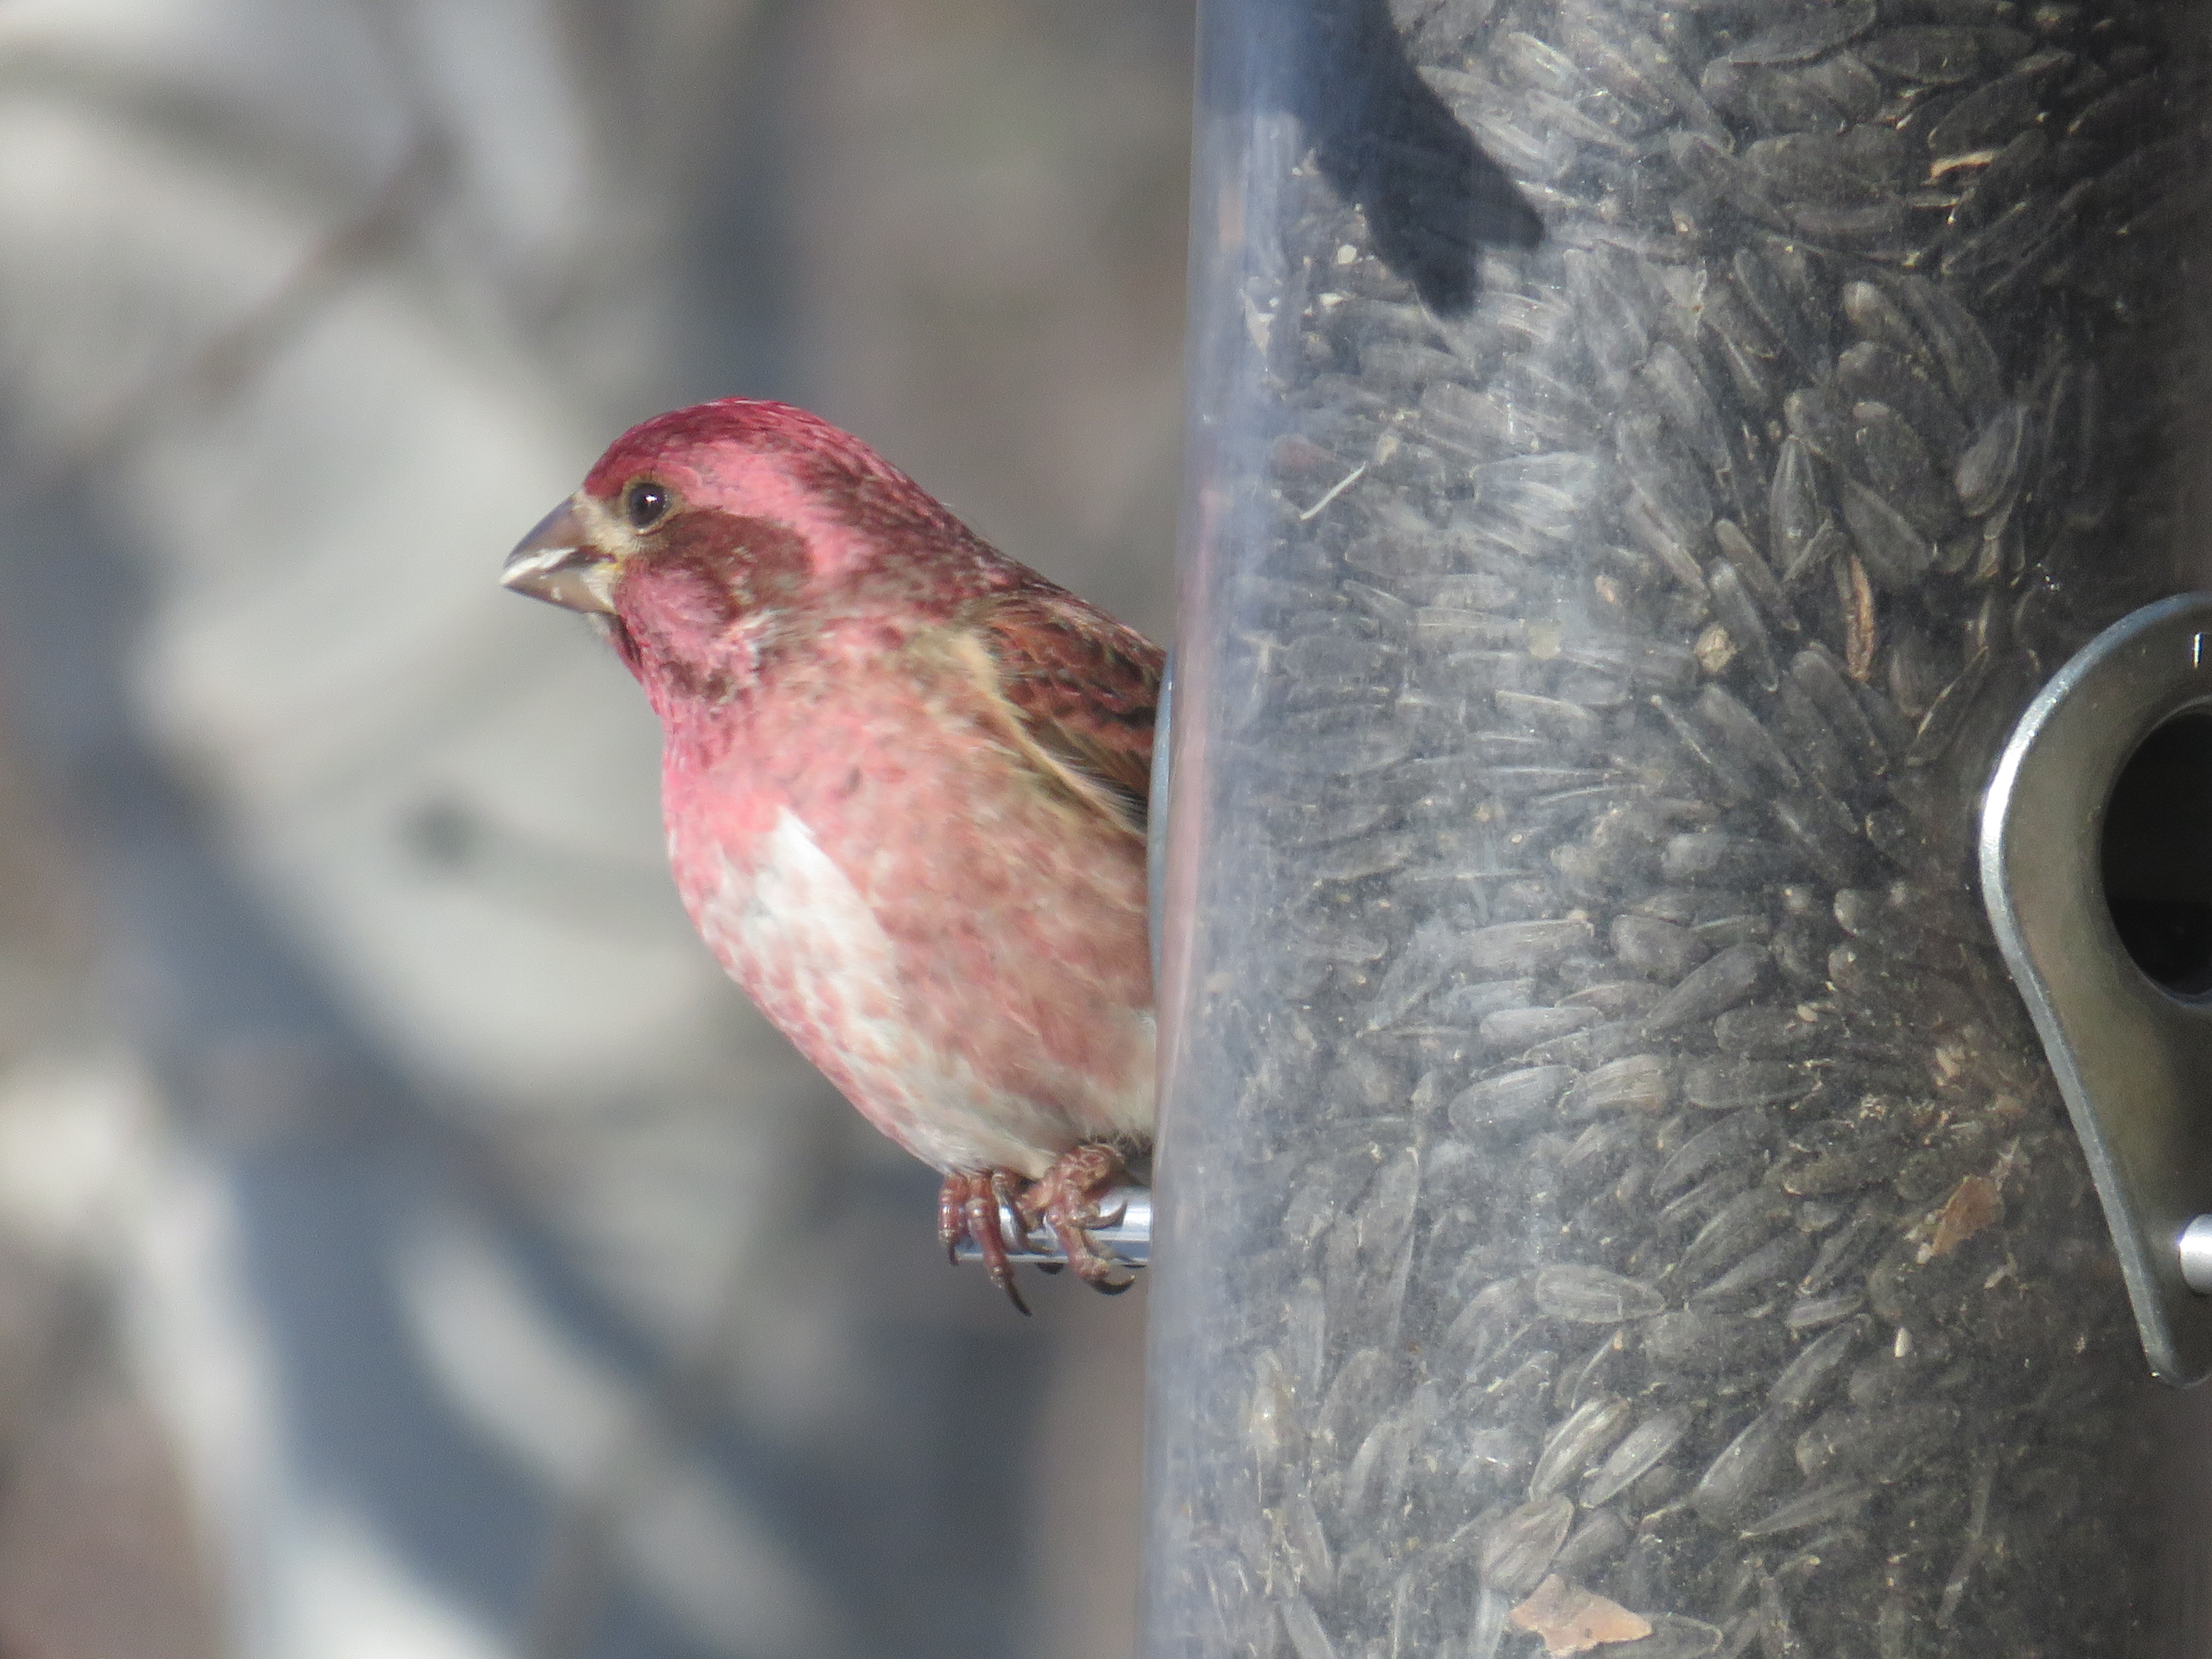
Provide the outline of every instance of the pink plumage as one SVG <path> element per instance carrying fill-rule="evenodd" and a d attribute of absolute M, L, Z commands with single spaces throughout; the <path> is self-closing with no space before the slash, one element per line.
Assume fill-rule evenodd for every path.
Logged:
<path fill-rule="evenodd" d="M 614 646 L 642 685 L 664 727 L 664 810 L 675 881 L 702 939 L 758 1006 L 879 1129 L 946 1176 L 940 1225 L 949 1246 L 968 1232 L 1012 1295 L 998 1204 L 1054 1229 L 1079 1273 L 1108 1289 L 1125 1282 L 1089 1243 L 1097 1195 L 1121 1173 L 1120 1152 L 1149 1145 L 1153 1108 L 1153 1020 L 1146 946 L 1144 817 L 1161 653 L 1145 639 L 995 550 L 860 441 L 790 405 L 732 398 L 656 417 L 617 439 L 576 493 L 510 556 L 504 580 L 521 592 L 604 616 Z"/>

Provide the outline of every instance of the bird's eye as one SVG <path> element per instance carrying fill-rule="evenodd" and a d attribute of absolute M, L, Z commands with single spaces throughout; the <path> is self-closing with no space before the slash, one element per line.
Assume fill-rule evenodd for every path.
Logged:
<path fill-rule="evenodd" d="M 670 505 L 668 493 L 662 486 L 648 482 L 639 482 L 629 486 L 624 495 L 624 511 L 633 526 L 641 531 L 649 529 L 664 517 Z"/>

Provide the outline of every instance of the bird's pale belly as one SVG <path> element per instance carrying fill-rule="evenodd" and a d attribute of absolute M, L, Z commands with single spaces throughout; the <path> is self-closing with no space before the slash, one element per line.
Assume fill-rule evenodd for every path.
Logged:
<path fill-rule="evenodd" d="M 1115 1048 L 1121 1076 L 1066 1075 L 1040 1043 L 1022 1055 L 1022 1030 L 949 1030 L 936 1010 L 915 1006 L 948 965 L 916 961 L 916 943 L 901 945 L 803 822 L 787 807 L 755 845 L 746 869 L 720 849 L 672 848 L 684 902 L 719 959 L 766 1014 L 883 1133 L 939 1170 L 1005 1168 L 1039 1176 L 1057 1154 L 1085 1139 L 1149 1131 L 1152 1087 L 1152 1018 L 1150 1009 L 1097 1009 L 1096 1017 L 1127 1028 Z"/>

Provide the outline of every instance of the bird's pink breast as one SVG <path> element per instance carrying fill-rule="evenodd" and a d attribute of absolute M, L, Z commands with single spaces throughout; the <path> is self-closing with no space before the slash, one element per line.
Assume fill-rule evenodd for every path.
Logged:
<path fill-rule="evenodd" d="M 664 798 L 675 875 L 688 908 L 713 951 L 773 1021 L 886 1134 L 940 1170 L 1009 1167 L 1035 1176 L 1060 1152 L 1085 1139 L 1151 1132 L 1152 1036 L 1141 844 L 1050 789 L 1006 744 L 980 693 L 895 656 L 855 674 L 849 661 L 787 672 L 741 708 L 726 705 L 712 744 L 671 729 Z"/>

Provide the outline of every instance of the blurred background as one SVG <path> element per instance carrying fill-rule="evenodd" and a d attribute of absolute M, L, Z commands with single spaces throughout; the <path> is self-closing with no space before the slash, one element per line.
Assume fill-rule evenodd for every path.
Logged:
<path fill-rule="evenodd" d="M 1130 1650 L 1137 1550 L 1143 1302 L 1032 1277 L 1026 1322 L 934 1246 L 933 1176 L 882 1142 L 757 1018 L 690 935 L 660 859 L 654 727 L 634 686 L 578 620 L 497 589 L 500 558 L 623 426 L 661 409 L 730 392 L 794 399 L 864 435 L 1005 549 L 1164 640 L 1177 476 L 1191 16 L 1179 0 L 0 0 L 0 1659 L 528 1659 L 566 1656 L 1117 1659 Z"/>

